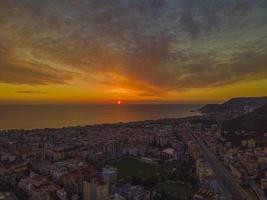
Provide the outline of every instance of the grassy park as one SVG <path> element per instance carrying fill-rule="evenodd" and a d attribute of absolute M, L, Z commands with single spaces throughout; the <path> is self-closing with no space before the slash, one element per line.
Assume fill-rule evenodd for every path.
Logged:
<path fill-rule="evenodd" d="M 182 199 L 180 200 L 187 199 L 191 199 L 194 193 L 194 191 L 186 185 L 180 184 L 181 183 L 169 182 L 164 182 L 166 183 L 161 183 L 157 186 L 156 190 L 161 193 L 163 198 L 161 199 L 167 198 L 171 200 L 174 199 Z"/>
<path fill-rule="evenodd" d="M 111 162 L 110 164 L 118 169 L 119 174 L 123 176 L 132 177 L 136 177 L 145 180 L 151 178 L 152 176 L 156 176 L 160 174 L 163 170 L 163 168 L 157 165 L 145 163 L 137 159 L 132 158 L 128 157 L 126 157 L 119 160 Z"/>
<path fill-rule="evenodd" d="M 176 181 L 172 181 L 168 180 L 169 178 L 169 174 L 162 165 L 158 165 L 145 163 L 135 158 L 126 157 L 119 160 L 113 161 L 109 164 L 117 168 L 120 175 L 131 179 L 132 183 L 145 186 L 145 188 L 153 189 L 157 192 L 158 196 L 157 200 L 161 200 L 166 199 L 170 200 L 185 199 L 190 199 L 194 193 L 194 189 L 188 186 L 188 184 L 183 184 Z"/>

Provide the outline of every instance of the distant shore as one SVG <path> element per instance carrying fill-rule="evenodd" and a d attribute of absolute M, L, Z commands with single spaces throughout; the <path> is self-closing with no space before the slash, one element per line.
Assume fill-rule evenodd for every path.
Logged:
<path fill-rule="evenodd" d="M 154 120 L 166 118 L 178 118 L 194 116 L 202 113 L 198 112 L 190 112 L 193 110 L 197 110 L 203 105 L 197 104 L 164 104 L 160 105 L 121 105 L 123 106 L 113 105 L 97 106 L 93 105 L 75 106 L 61 106 L 49 105 L 41 106 L 43 105 L 27 106 L 0 106 L 1 113 L 0 114 L 0 130 L 21 129 L 31 130 L 32 129 L 57 128 L 65 127 L 82 126 L 98 124 L 108 124 L 124 122 L 128 122 L 150 120 Z"/>
<path fill-rule="evenodd" d="M 165 121 L 173 121 L 173 120 L 177 121 L 182 120 L 180 121 L 191 119 L 198 118 L 202 116 L 203 115 L 195 115 L 193 116 L 184 117 L 174 118 L 165 118 L 149 120 L 142 120 L 134 121 L 122 122 L 104 123 L 95 124 L 79 125 L 69 126 L 46 128 L 42 128 L 24 129 L 19 129 L 21 128 L 15 129 L 5 129 L 7 130 L 0 129 L 0 134 L 5 132 L 22 131 L 29 132 L 47 130 L 59 130 L 72 129 L 89 127 L 98 126 L 98 127 L 105 126 L 117 126 L 131 124 L 145 123 L 147 122 L 148 124 L 153 123 L 161 123 Z"/>

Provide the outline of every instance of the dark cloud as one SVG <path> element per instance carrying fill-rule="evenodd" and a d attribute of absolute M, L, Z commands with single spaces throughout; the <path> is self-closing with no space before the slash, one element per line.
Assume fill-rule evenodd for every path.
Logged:
<path fill-rule="evenodd" d="M 73 74 L 72 73 L 61 70 L 51 68 L 48 66 L 44 66 L 43 64 L 35 63 L 31 63 L 30 66 L 32 67 L 26 67 L 22 65 L 18 64 L 15 64 L 0 62 L 1 73 L 0 74 L 0 80 L 1 82 L 17 84 L 43 85 L 52 84 L 62 84 L 66 83 L 73 78 Z"/>
<path fill-rule="evenodd" d="M 62 84 L 66 83 L 73 78 L 76 74 L 65 70 L 53 68 L 45 64 L 31 61 L 27 61 L 27 59 L 23 60 L 9 55 L 10 53 L 8 49 L 0 46 L 0 67 L 1 71 L 0 76 L 0 81 L 5 83 L 22 84 L 38 85 L 43 84 L 41 85 L 52 84 Z"/>
<path fill-rule="evenodd" d="M 219 0 L 215 1 L 205 0 L 124 0 L 56 1 L 14 1 L 3 0 L 0 10 L 0 28 L 5 31 L 0 32 L 0 41 L 5 41 L 4 48 L 0 49 L 0 54 L 9 55 L 0 57 L 1 74 L 0 78 L 1 82 L 24 84 L 64 84 L 78 76 L 73 71 L 79 71 L 84 77 L 99 74 L 107 77 L 109 73 L 118 74 L 136 82 L 134 87 L 140 87 L 140 95 L 156 95 L 158 90 L 164 91 L 206 87 L 215 87 L 247 79 L 255 79 L 266 78 L 266 32 L 267 26 L 266 3 L 259 0 Z M 28 50 L 25 54 L 30 55 L 26 60 L 18 52 Z M 108 77 L 104 82 L 123 84 Z M 46 61 L 53 63 L 59 67 L 52 67 Z M 142 90 L 142 84 L 147 86 Z M 104 83 L 100 79 L 99 83 Z"/>
<path fill-rule="evenodd" d="M 48 94 L 46 92 L 40 91 L 32 91 L 28 90 L 30 91 L 26 90 L 21 90 L 23 91 L 16 91 L 16 93 L 21 94 Z"/>
<path fill-rule="evenodd" d="M 177 81 L 177 85 L 187 88 L 190 87 L 198 88 L 207 87 L 214 87 L 221 86 L 243 80 L 253 80 L 257 79 L 266 78 L 267 70 L 266 64 L 267 64 L 267 53 L 260 54 L 253 51 L 249 52 L 245 52 L 240 52 L 233 55 L 227 60 L 223 62 L 220 62 L 211 58 L 205 58 L 205 57 L 194 60 L 194 63 L 190 65 L 185 67 L 188 75 L 183 77 Z"/>

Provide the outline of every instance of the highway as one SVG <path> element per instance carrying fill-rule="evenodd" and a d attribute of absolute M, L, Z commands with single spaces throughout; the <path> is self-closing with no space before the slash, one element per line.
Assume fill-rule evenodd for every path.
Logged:
<path fill-rule="evenodd" d="M 234 179 L 231 175 L 220 162 L 216 157 L 207 147 L 204 143 L 198 136 L 191 134 L 192 137 L 199 146 L 200 150 L 202 153 L 204 157 L 216 175 L 217 179 L 223 190 L 225 194 L 227 200 L 248 200 L 252 199 L 250 197 L 245 191 Z"/>

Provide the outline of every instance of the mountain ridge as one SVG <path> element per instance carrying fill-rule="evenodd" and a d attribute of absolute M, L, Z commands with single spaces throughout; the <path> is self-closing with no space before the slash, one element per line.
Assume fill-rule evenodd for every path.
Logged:
<path fill-rule="evenodd" d="M 204 113 L 219 112 L 221 112 L 225 110 L 234 109 L 242 109 L 247 106 L 250 107 L 255 108 L 255 109 L 264 105 L 267 104 L 267 96 L 264 96 L 260 97 L 238 97 L 232 98 L 225 102 L 221 104 L 207 104 L 205 105 L 201 108 L 199 110 Z"/>

